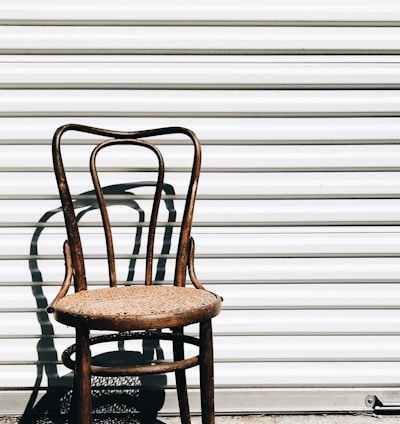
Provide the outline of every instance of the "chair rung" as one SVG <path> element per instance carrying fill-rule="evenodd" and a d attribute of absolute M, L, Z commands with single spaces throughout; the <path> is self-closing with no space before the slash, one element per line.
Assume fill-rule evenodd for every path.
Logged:
<path fill-rule="evenodd" d="M 89 343 L 92 345 L 116 341 L 148 339 L 168 340 L 170 341 L 177 340 L 197 346 L 199 346 L 199 339 L 195 337 L 179 334 L 157 331 L 137 332 L 128 332 L 114 333 L 92 337 L 90 339 Z M 71 357 L 76 351 L 76 346 L 74 343 L 64 350 L 62 357 L 62 361 L 65 366 L 71 370 L 75 370 L 75 361 Z M 148 367 L 150 365 L 139 365 L 137 366 L 133 366 L 131 372 L 124 375 L 135 375 L 154 374 L 162 372 L 170 372 L 176 369 L 172 366 L 170 370 L 154 371 L 154 365 L 151 365 L 151 372 L 138 372 L 139 367 L 143 370 L 144 367 Z M 105 371 L 106 374 L 97 373 L 93 372 L 93 375 L 106 375 L 110 376 L 119 374 L 116 372 Z M 176 370 L 189 368 L 198 364 L 198 361 L 192 365 L 182 366 Z M 175 365 L 182 361 L 177 361 L 166 363 L 162 366 L 169 364 Z M 103 367 L 97 366 L 97 368 L 111 368 L 117 371 L 117 367 Z"/>
<path fill-rule="evenodd" d="M 111 367 L 97 366 L 91 365 L 91 371 L 92 375 L 101 376 L 119 376 L 123 375 L 128 376 L 132 376 L 156 374 L 168 372 L 172 372 L 189 368 L 196 366 L 199 362 L 199 356 L 195 356 L 189 358 L 173 362 L 157 362 L 147 365 L 141 365 L 126 367 Z"/>

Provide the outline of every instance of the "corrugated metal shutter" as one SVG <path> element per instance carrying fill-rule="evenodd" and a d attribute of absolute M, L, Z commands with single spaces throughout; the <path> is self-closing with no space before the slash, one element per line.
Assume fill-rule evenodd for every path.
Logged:
<path fill-rule="evenodd" d="M 143 4 L 119 0 L 90 2 L 72 0 L 66 3 L 17 0 L 1 6 L 0 23 L 0 264 L 0 413 L 22 411 L 37 376 L 37 344 L 42 332 L 51 327 L 41 328 L 37 318 L 44 308 L 28 267 L 30 241 L 40 216 L 58 203 L 51 167 L 50 140 L 57 126 L 72 121 L 113 129 L 139 129 L 176 124 L 194 129 L 204 145 L 204 163 L 194 233 L 197 241 L 198 273 L 204 283 L 225 297 L 223 314 L 215 321 L 217 408 L 219 412 L 366 410 L 365 396 L 377 394 L 386 401 L 399 399 L 400 191 L 400 92 L 400 6 L 394 1 L 369 2 L 345 1 L 314 2 L 280 1 L 248 1 L 237 4 L 206 1 L 200 3 L 148 1 Z M 50 278 L 43 281 L 45 293 L 55 290 L 61 259 L 50 261 Z M 68 329 L 55 326 L 57 351 L 70 342 Z M 55 248 L 49 240 L 41 259 L 51 258 Z M 175 409 L 172 399 L 165 408 Z"/>

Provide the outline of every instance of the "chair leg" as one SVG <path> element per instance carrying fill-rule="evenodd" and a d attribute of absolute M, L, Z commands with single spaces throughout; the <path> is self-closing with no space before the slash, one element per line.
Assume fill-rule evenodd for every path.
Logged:
<path fill-rule="evenodd" d="M 181 424 L 190 424 L 191 422 L 190 411 L 188 399 L 187 388 L 186 375 L 185 370 L 180 370 L 175 372 L 176 383 L 178 400 L 181 420 Z M 183 342 L 178 340 L 174 340 L 173 344 L 173 348 L 174 358 L 175 361 L 184 359 L 184 346 Z M 174 334 L 183 334 L 183 330 L 180 328 L 178 329 L 174 329 Z"/>
<path fill-rule="evenodd" d="M 90 424 L 92 416 L 91 385 L 91 374 L 90 369 L 91 357 L 89 341 L 89 331 L 76 329 L 76 358 L 74 382 L 74 389 L 75 405 L 77 409 L 76 414 L 78 424 Z"/>
<path fill-rule="evenodd" d="M 215 424 L 214 397 L 214 366 L 213 349 L 212 330 L 211 319 L 200 323 L 200 385 L 201 397 L 202 419 L 202 424 Z"/>

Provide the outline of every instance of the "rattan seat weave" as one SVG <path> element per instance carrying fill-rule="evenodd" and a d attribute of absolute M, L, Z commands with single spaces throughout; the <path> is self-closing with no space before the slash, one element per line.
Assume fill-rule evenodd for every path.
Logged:
<path fill-rule="evenodd" d="M 88 325 L 92 329 L 119 330 L 153 329 L 188 325 L 198 321 L 199 317 L 203 320 L 209 319 L 217 315 L 220 310 L 220 301 L 218 297 L 210 292 L 187 287 L 153 285 L 149 286 L 127 286 L 86 290 L 71 294 L 59 300 L 54 306 L 54 310 L 57 320 L 67 325 Z M 192 312 L 196 312 L 195 319 Z"/>

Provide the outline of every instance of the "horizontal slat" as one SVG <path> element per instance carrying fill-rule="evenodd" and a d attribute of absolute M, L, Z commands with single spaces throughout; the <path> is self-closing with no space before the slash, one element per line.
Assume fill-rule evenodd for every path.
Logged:
<path fill-rule="evenodd" d="M 236 337 L 215 337 L 214 345 L 216 357 L 226 361 L 235 361 L 240 358 L 248 358 L 248 361 L 260 362 L 260 353 L 263 352 L 263 358 L 265 362 L 332 362 L 331 366 L 340 368 L 340 362 L 391 361 L 398 361 L 398 341 L 396 337 L 360 337 L 354 338 L 337 336 L 329 337 L 276 337 L 272 336 L 264 337 L 257 337 L 249 336 L 244 339 L 246 343 L 239 343 Z"/>
<path fill-rule="evenodd" d="M 219 280 L 245 282 L 256 278 L 266 282 L 284 283 L 289 282 L 312 282 L 316 283 L 333 282 L 349 282 L 354 281 L 362 283 L 372 280 L 376 282 L 388 280 L 399 281 L 398 268 L 398 263 L 396 259 L 386 259 L 382 258 L 374 259 L 309 259 L 247 259 L 243 261 L 222 259 L 214 261 L 196 260 L 196 266 L 199 277 L 203 280 Z"/>
<path fill-rule="evenodd" d="M 353 387 L 366 386 L 371 387 L 390 386 L 394 388 L 398 388 L 398 383 L 399 375 L 393 363 L 380 364 L 372 363 L 351 363 L 343 364 L 339 367 L 333 367 L 329 364 L 320 363 L 314 364 L 285 363 L 280 365 L 275 363 L 269 363 L 261 365 L 260 363 L 246 364 L 248 363 L 236 364 L 217 364 L 215 368 L 215 380 L 231 387 L 238 387 L 242 384 L 246 386 L 253 384 L 253 387 L 340 387 Z M 294 379 L 298 384 L 292 385 Z M 349 384 L 349 380 L 353 382 L 353 385 Z"/>
<path fill-rule="evenodd" d="M 166 52 L 170 49 L 212 49 L 242 50 L 246 55 L 253 50 L 266 49 L 274 50 L 295 48 L 312 49 L 373 49 L 397 49 L 397 42 L 400 32 L 398 28 L 337 28 L 333 31 L 329 28 L 293 28 L 290 32 L 285 28 L 274 27 L 233 29 L 221 27 L 198 28 L 194 27 L 166 27 L 162 28 L 146 27 L 139 28 L 115 27 L 98 28 L 94 27 L 83 27 L 75 30 L 72 35 L 70 29 L 62 26 L 46 27 L 25 27 L 11 26 L 9 27 L 0 27 L 0 33 L 3 41 L 0 45 L 3 50 L 12 49 L 73 49 L 82 50 L 89 49 L 114 50 L 114 54 L 119 50 L 130 49 L 134 50 L 139 49 L 144 52 L 148 49 L 160 49 Z M 52 38 L 46 38 L 50 33 Z"/>
<path fill-rule="evenodd" d="M 121 0 L 117 0 L 111 4 L 103 0 L 96 3 L 96 8 L 89 8 L 77 0 L 70 1 L 68 5 L 55 3 L 48 0 L 40 0 L 33 5 L 27 0 L 16 0 L 3 8 L 2 19 L 7 20 L 24 20 L 28 21 L 43 20 L 70 20 L 79 22 L 81 20 L 90 21 L 103 20 L 116 22 L 129 20 L 136 21 L 145 20 L 149 21 L 174 22 L 181 20 L 196 21 L 200 20 L 213 21 L 223 21 L 256 22 L 260 20 L 267 21 L 300 21 L 304 20 L 341 21 L 357 21 L 361 20 L 379 22 L 400 20 L 400 13 L 395 3 L 387 0 L 380 2 L 379 7 L 371 4 L 365 4 L 361 9 L 358 2 L 354 0 L 348 1 L 327 1 L 322 4 L 316 1 L 301 5 L 294 0 L 287 0 L 277 3 L 254 0 L 248 1 L 244 4 L 232 4 L 216 3 L 209 0 L 204 1 L 200 4 L 185 2 L 181 0 L 176 0 L 169 2 L 168 6 L 163 2 L 151 0 L 139 5 L 133 5 Z"/>
<path fill-rule="evenodd" d="M 139 91 L 133 95 L 131 91 L 111 90 L 105 92 L 81 90 L 36 90 L 28 93 L 18 90 L 0 90 L 0 116 L 53 116 L 57 114 L 67 117 L 90 115 L 95 116 L 103 115 L 108 116 L 185 116 L 189 115 L 200 116 L 251 116 L 255 117 L 297 114 L 301 116 L 308 114 L 316 116 L 326 114 L 338 115 L 343 114 L 400 114 L 400 94 L 395 91 L 317 91 L 310 92 L 305 99 L 304 93 L 296 91 L 270 91 L 267 97 L 263 91 L 234 92 L 226 91 L 213 91 L 213 102 L 210 103 L 210 93 L 202 91 L 157 91 L 153 90 Z"/>
<path fill-rule="evenodd" d="M 222 307 L 226 310 L 243 310 L 247 309 L 270 310 L 312 310 L 321 309 L 334 310 L 365 309 L 369 310 L 378 309 L 400 309 L 399 303 L 395 301 L 399 296 L 400 289 L 397 285 L 381 284 L 364 286 L 360 284 L 353 284 L 349 283 L 345 285 L 324 284 L 318 287 L 306 284 L 292 285 L 271 284 L 267 285 L 253 285 L 249 283 L 234 286 L 205 284 L 208 290 L 217 292 L 225 299 Z M 9 312 L 10 305 L 18 305 L 18 309 L 28 310 L 38 307 L 43 309 L 46 304 L 42 294 L 51 302 L 58 291 L 58 287 L 46 287 L 36 293 L 29 287 L 12 287 L 1 287 L 0 313 Z M 45 265 L 42 271 L 46 271 Z"/>
<path fill-rule="evenodd" d="M 397 337 L 389 336 L 374 337 L 362 336 L 354 339 L 345 336 L 315 337 L 254 336 L 249 336 L 245 338 L 246 343 L 238 343 L 238 337 L 216 336 L 214 342 L 215 355 L 218 363 L 225 362 L 275 362 L 331 362 L 333 366 L 340 368 L 340 362 L 373 362 L 384 361 L 393 362 L 398 361 L 398 342 Z M 38 360 L 37 344 L 40 339 L 30 338 L 23 339 L 3 339 L 0 354 L 0 364 L 5 365 L 15 363 L 21 365 Z M 72 339 L 56 338 L 53 342 L 49 340 L 46 345 L 43 341 L 40 352 L 42 360 L 55 354 L 54 349 L 62 351 L 74 341 Z M 142 347 L 127 345 L 127 349 L 140 351 Z M 169 352 L 170 348 L 161 344 L 165 353 Z M 193 349 L 189 348 L 188 355 L 192 354 Z"/>
<path fill-rule="evenodd" d="M 392 285 L 383 284 L 375 286 L 370 285 L 366 287 L 362 285 L 354 285 L 349 283 L 345 285 L 322 285 L 318 287 L 307 285 L 289 285 L 281 286 L 277 285 L 253 286 L 249 284 L 244 284 L 235 290 L 234 288 L 215 286 L 215 291 L 221 294 L 225 300 L 223 305 L 225 309 L 245 309 L 286 310 L 297 309 L 302 310 L 311 309 L 341 310 L 350 309 L 399 309 L 399 303 L 395 300 L 398 296 L 399 287 Z"/>
<path fill-rule="evenodd" d="M 371 394 L 371 388 L 366 387 L 354 388 L 323 388 L 319 387 L 303 388 L 235 388 L 224 387 L 215 389 L 216 412 L 222 415 L 236 414 L 247 415 L 251 414 L 260 415 L 260 411 L 271 414 L 301 412 L 306 414 L 310 412 L 321 411 L 342 414 L 344 408 L 348 411 L 357 411 L 361 414 L 371 413 L 371 408 L 366 405 L 365 398 Z M 4 412 L 11 416 L 19 415 L 24 409 L 30 398 L 30 390 L 20 390 L 8 392 L 0 392 L 0 400 L 5 407 Z M 177 414 L 176 391 L 172 388 L 165 391 L 166 396 L 162 414 L 173 415 Z M 374 388 L 374 392 L 379 399 L 387 399 L 394 403 L 398 398 L 398 392 L 392 388 L 381 388 Z M 199 390 L 189 390 L 189 400 L 193 413 L 200 413 Z M 47 390 L 43 388 L 39 393 L 39 397 L 46 394 Z M 371 422 L 376 419 L 372 416 L 365 419 Z M 341 402 L 332 402 L 332 399 L 337 399 Z M 392 422 L 397 418 L 393 417 Z"/>
<path fill-rule="evenodd" d="M 71 32 L 70 28 L 60 26 L 34 27 L 0 26 L 0 54 L 50 53 L 57 54 L 202 54 L 295 54 L 380 54 L 397 54 L 399 50 L 400 28 L 393 27 L 385 28 L 374 27 L 368 28 L 336 28 L 334 32 L 329 28 L 297 27 L 288 32 L 287 28 L 271 27 L 250 27 L 242 28 L 210 27 L 206 28 L 198 27 L 82 27 Z"/>
<path fill-rule="evenodd" d="M 274 63 L 267 60 L 263 62 L 251 60 L 251 63 L 241 62 L 234 58 L 227 63 L 208 60 L 202 63 L 183 61 L 164 60 L 159 63 L 147 62 L 115 58 L 108 62 L 90 59 L 80 63 L 78 59 L 62 62 L 58 62 L 50 58 L 43 62 L 26 59 L 19 62 L 7 58 L 1 59 L 0 88 L 59 87 L 77 88 L 94 87 L 102 88 L 113 87 L 148 89 L 189 88 L 205 89 L 209 88 L 250 89 L 283 88 L 353 88 L 395 88 L 400 86 L 399 64 L 388 58 L 388 63 L 378 63 L 336 62 L 326 63 L 316 60 L 312 63 L 297 62 L 293 63 L 288 62 Z"/>
<path fill-rule="evenodd" d="M 247 310 L 239 312 L 238 310 L 225 310 L 214 324 L 215 334 L 227 336 L 262 335 L 288 336 L 292 335 L 303 336 L 337 336 L 341 335 L 352 336 L 392 336 L 400 334 L 399 328 L 400 314 L 399 310 L 307 310 Z M 40 328 L 35 312 L 1 312 L 0 334 L 12 336 L 30 334 L 36 337 L 41 334 Z M 56 331 L 58 335 L 71 334 L 71 330 L 58 323 Z"/>
<path fill-rule="evenodd" d="M 263 310 L 257 311 L 249 310 L 241 314 L 236 311 L 227 310 L 215 321 L 214 326 L 216 334 L 235 335 L 233 334 L 264 335 L 349 335 L 399 335 L 398 324 L 400 317 L 400 312 L 393 310 L 352 310 L 337 311 L 333 310 L 286 311 L 267 311 Z"/>
<path fill-rule="evenodd" d="M 340 368 L 334 368 L 322 363 L 311 364 L 297 363 L 283 363 L 279 366 L 275 363 L 267 363 L 263 364 L 257 363 L 250 364 L 246 363 L 216 364 L 215 369 L 215 378 L 218 382 L 216 388 L 228 386 L 232 388 L 245 387 L 276 387 L 339 387 L 343 388 L 358 387 L 371 387 L 379 388 L 383 386 L 396 388 L 399 376 L 394 370 L 393 363 L 379 364 L 374 362 L 368 363 L 350 363 L 342 363 Z M 36 374 L 36 365 L 20 366 L 21 372 L 16 374 L 14 365 L 8 366 L 1 366 L 1 373 L 4 380 L 9 388 L 28 387 L 33 388 L 33 384 Z M 193 368 L 188 371 L 188 384 L 193 387 L 198 387 L 198 370 Z M 167 377 L 168 386 L 174 386 L 174 378 L 170 373 Z M 366 375 L 373 375 L 373 384 L 366 379 Z M 43 387 L 46 387 L 47 380 L 44 376 Z M 292 384 L 293 378 L 297 381 L 296 385 Z M 352 386 L 347 381 L 353 381 Z"/>
<path fill-rule="evenodd" d="M 231 200 L 221 201 L 202 201 L 197 203 L 195 226 L 203 226 L 208 224 L 212 226 L 230 226 L 239 224 L 257 226 L 298 226 L 353 225 L 398 225 L 400 209 L 399 200 L 383 199 L 374 201 L 360 200 L 325 200 L 319 201 L 313 200 L 296 201 L 292 200 L 282 201 L 258 201 L 248 202 L 244 205 Z M 22 202 L 14 201 L 3 202 L 0 214 L 0 218 L 3 223 L 18 224 L 35 222 L 34 217 L 38 220 L 44 212 L 58 205 L 42 202 L 40 206 L 33 202 L 29 210 L 19 208 Z M 116 225 L 129 227 L 132 222 L 131 213 L 128 217 L 125 211 L 115 210 Z M 93 220 L 88 219 L 85 221 L 92 225 Z"/>
<path fill-rule="evenodd" d="M 367 197 L 380 196 L 397 198 L 400 184 L 400 173 L 378 173 L 315 173 L 311 174 L 303 173 L 282 173 L 269 176 L 257 174 L 246 173 L 228 174 L 218 173 L 218 186 L 215 182 L 216 174 L 212 173 L 203 173 L 200 180 L 198 200 L 212 199 L 227 199 L 237 196 L 249 200 L 263 199 L 296 198 L 300 199 L 310 197 L 320 198 Z M 47 173 L 31 173 L 25 172 L 23 155 L 17 160 L 10 155 L 9 159 L 10 163 L 15 162 L 15 171 L 9 174 L 0 168 L 1 175 L 0 184 L 1 191 L 0 200 L 38 201 L 49 200 L 55 201 L 54 206 L 58 204 L 58 196 L 53 172 Z M 83 181 L 81 187 L 77 187 L 77 191 L 83 192 L 88 188 Z M 143 198 L 138 194 L 138 200 Z M 34 147 L 31 154 L 34 155 Z M 126 179 L 121 177 L 121 181 Z"/>
<path fill-rule="evenodd" d="M 374 140 L 383 139 L 386 143 L 392 140 L 398 140 L 400 132 L 400 118 L 310 118 L 306 119 L 296 118 L 254 118 L 233 119 L 223 118 L 218 119 L 206 118 L 112 118 L 81 118 L 75 117 L 74 121 L 83 124 L 104 128 L 126 130 L 126 131 L 177 125 L 194 129 L 200 140 L 227 140 L 231 139 L 235 141 L 254 140 L 271 140 L 275 143 L 280 140 L 294 141 L 299 140 L 311 142 L 318 140 L 367 140 Z M 42 140 L 50 141 L 56 128 L 66 123 L 66 119 L 60 118 L 0 118 L 0 124 L 2 128 L 0 135 L 0 141 L 9 143 L 15 140 Z"/>
<path fill-rule="evenodd" d="M 199 202 L 196 209 L 196 219 L 197 223 L 210 218 L 209 211 L 213 209 L 213 221 L 219 221 L 227 224 L 231 221 L 242 221 L 243 217 L 247 217 L 246 222 L 263 222 L 267 225 L 300 225 L 308 223 L 312 225 L 323 225 L 328 222 L 340 224 L 345 223 L 361 223 L 377 221 L 394 222 L 398 220 L 400 209 L 396 200 L 385 200 L 373 202 L 369 201 L 320 201 L 292 201 L 272 201 L 268 202 L 258 201 L 256 205 L 249 202 L 245 205 L 237 205 L 236 202 L 226 201 L 217 206 L 214 202 Z"/>
<path fill-rule="evenodd" d="M 275 234 L 269 231 L 260 231 L 256 234 L 239 234 L 235 231 L 225 233 L 209 231 L 203 234 L 194 229 L 192 233 L 196 242 L 196 255 L 201 258 L 217 256 L 221 254 L 232 255 L 237 255 L 245 252 L 249 255 L 268 254 L 284 255 L 321 254 L 334 254 L 350 255 L 360 253 L 371 255 L 392 254 L 397 253 L 400 240 L 399 231 L 372 233 L 367 229 L 362 229 L 358 232 L 354 231 L 331 233 L 321 231 L 313 233 L 301 229 L 301 233 L 279 233 Z M 25 231 L 25 235 L 6 231 L 2 229 L 0 233 L 0 255 L 11 255 L 17 258 L 21 252 L 27 251 L 33 236 L 33 232 Z M 65 232 L 61 229 L 57 231 L 49 228 L 41 233 L 38 249 L 41 258 L 46 259 L 55 255 L 54 247 L 62 243 L 65 237 Z M 114 239 L 116 243 L 116 254 L 123 254 L 131 251 L 134 238 L 134 231 L 126 229 L 114 231 Z M 85 238 L 85 245 L 91 255 L 104 254 L 104 246 L 99 245 L 99 236 L 87 234 Z M 159 239 L 156 243 L 156 253 L 160 243 Z M 170 252 L 174 252 L 176 246 L 173 244 Z M 99 229 L 98 234 L 103 230 Z"/>
<path fill-rule="evenodd" d="M 248 146 L 244 144 L 240 146 L 205 146 L 203 150 L 202 171 L 219 173 L 244 171 L 255 177 L 258 172 L 288 171 L 293 172 L 312 170 L 321 172 L 338 171 L 345 172 L 360 171 L 367 172 L 369 168 L 373 173 L 379 170 L 387 172 L 400 169 L 400 145 L 341 146 Z M 114 170 L 119 170 L 119 175 L 107 177 L 120 182 L 125 178 L 136 178 L 134 172 L 138 173 L 142 170 L 148 172 L 155 169 L 155 158 L 147 152 L 141 152 L 139 148 L 128 146 L 111 149 L 105 154 L 99 154 L 98 165 L 99 169 Z M 51 152 L 49 146 L 37 146 L 29 150 L 33 152 L 28 158 L 25 154 L 27 146 L 1 146 L 0 168 L 3 172 L 14 168 L 18 171 L 28 172 L 36 169 L 41 172 L 53 173 L 51 158 Z M 188 169 L 187 164 L 187 159 L 191 152 L 191 146 L 159 146 L 166 160 L 166 178 L 170 184 L 182 188 L 183 184 L 181 175 L 173 175 L 174 172 L 182 172 Z M 89 145 L 63 147 L 63 153 L 67 170 L 74 172 L 85 172 L 88 168 L 87 160 L 94 146 Z M 277 179 L 283 181 L 287 178 L 294 179 L 290 176 L 280 177 L 257 176 L 270 185 Z M 381 175 L 376 178 L 372 173 L 369 177 L 374 181 L 374 186 L 381 185 L 379 178 L 388 178 Z M 320 177 L 341 179 L 356 178 L 349 175 L 334 177 L 329 177 L 322 175 Z M 136 189 L 137 193 L 148 194 L 149 190 L 145 192 Z M 24 180 L 23 175 L 17 179 Z M 81 179 L 86 175 L 82 174 Z M 238 179 L 243 177 L 238 175 Z"/>

